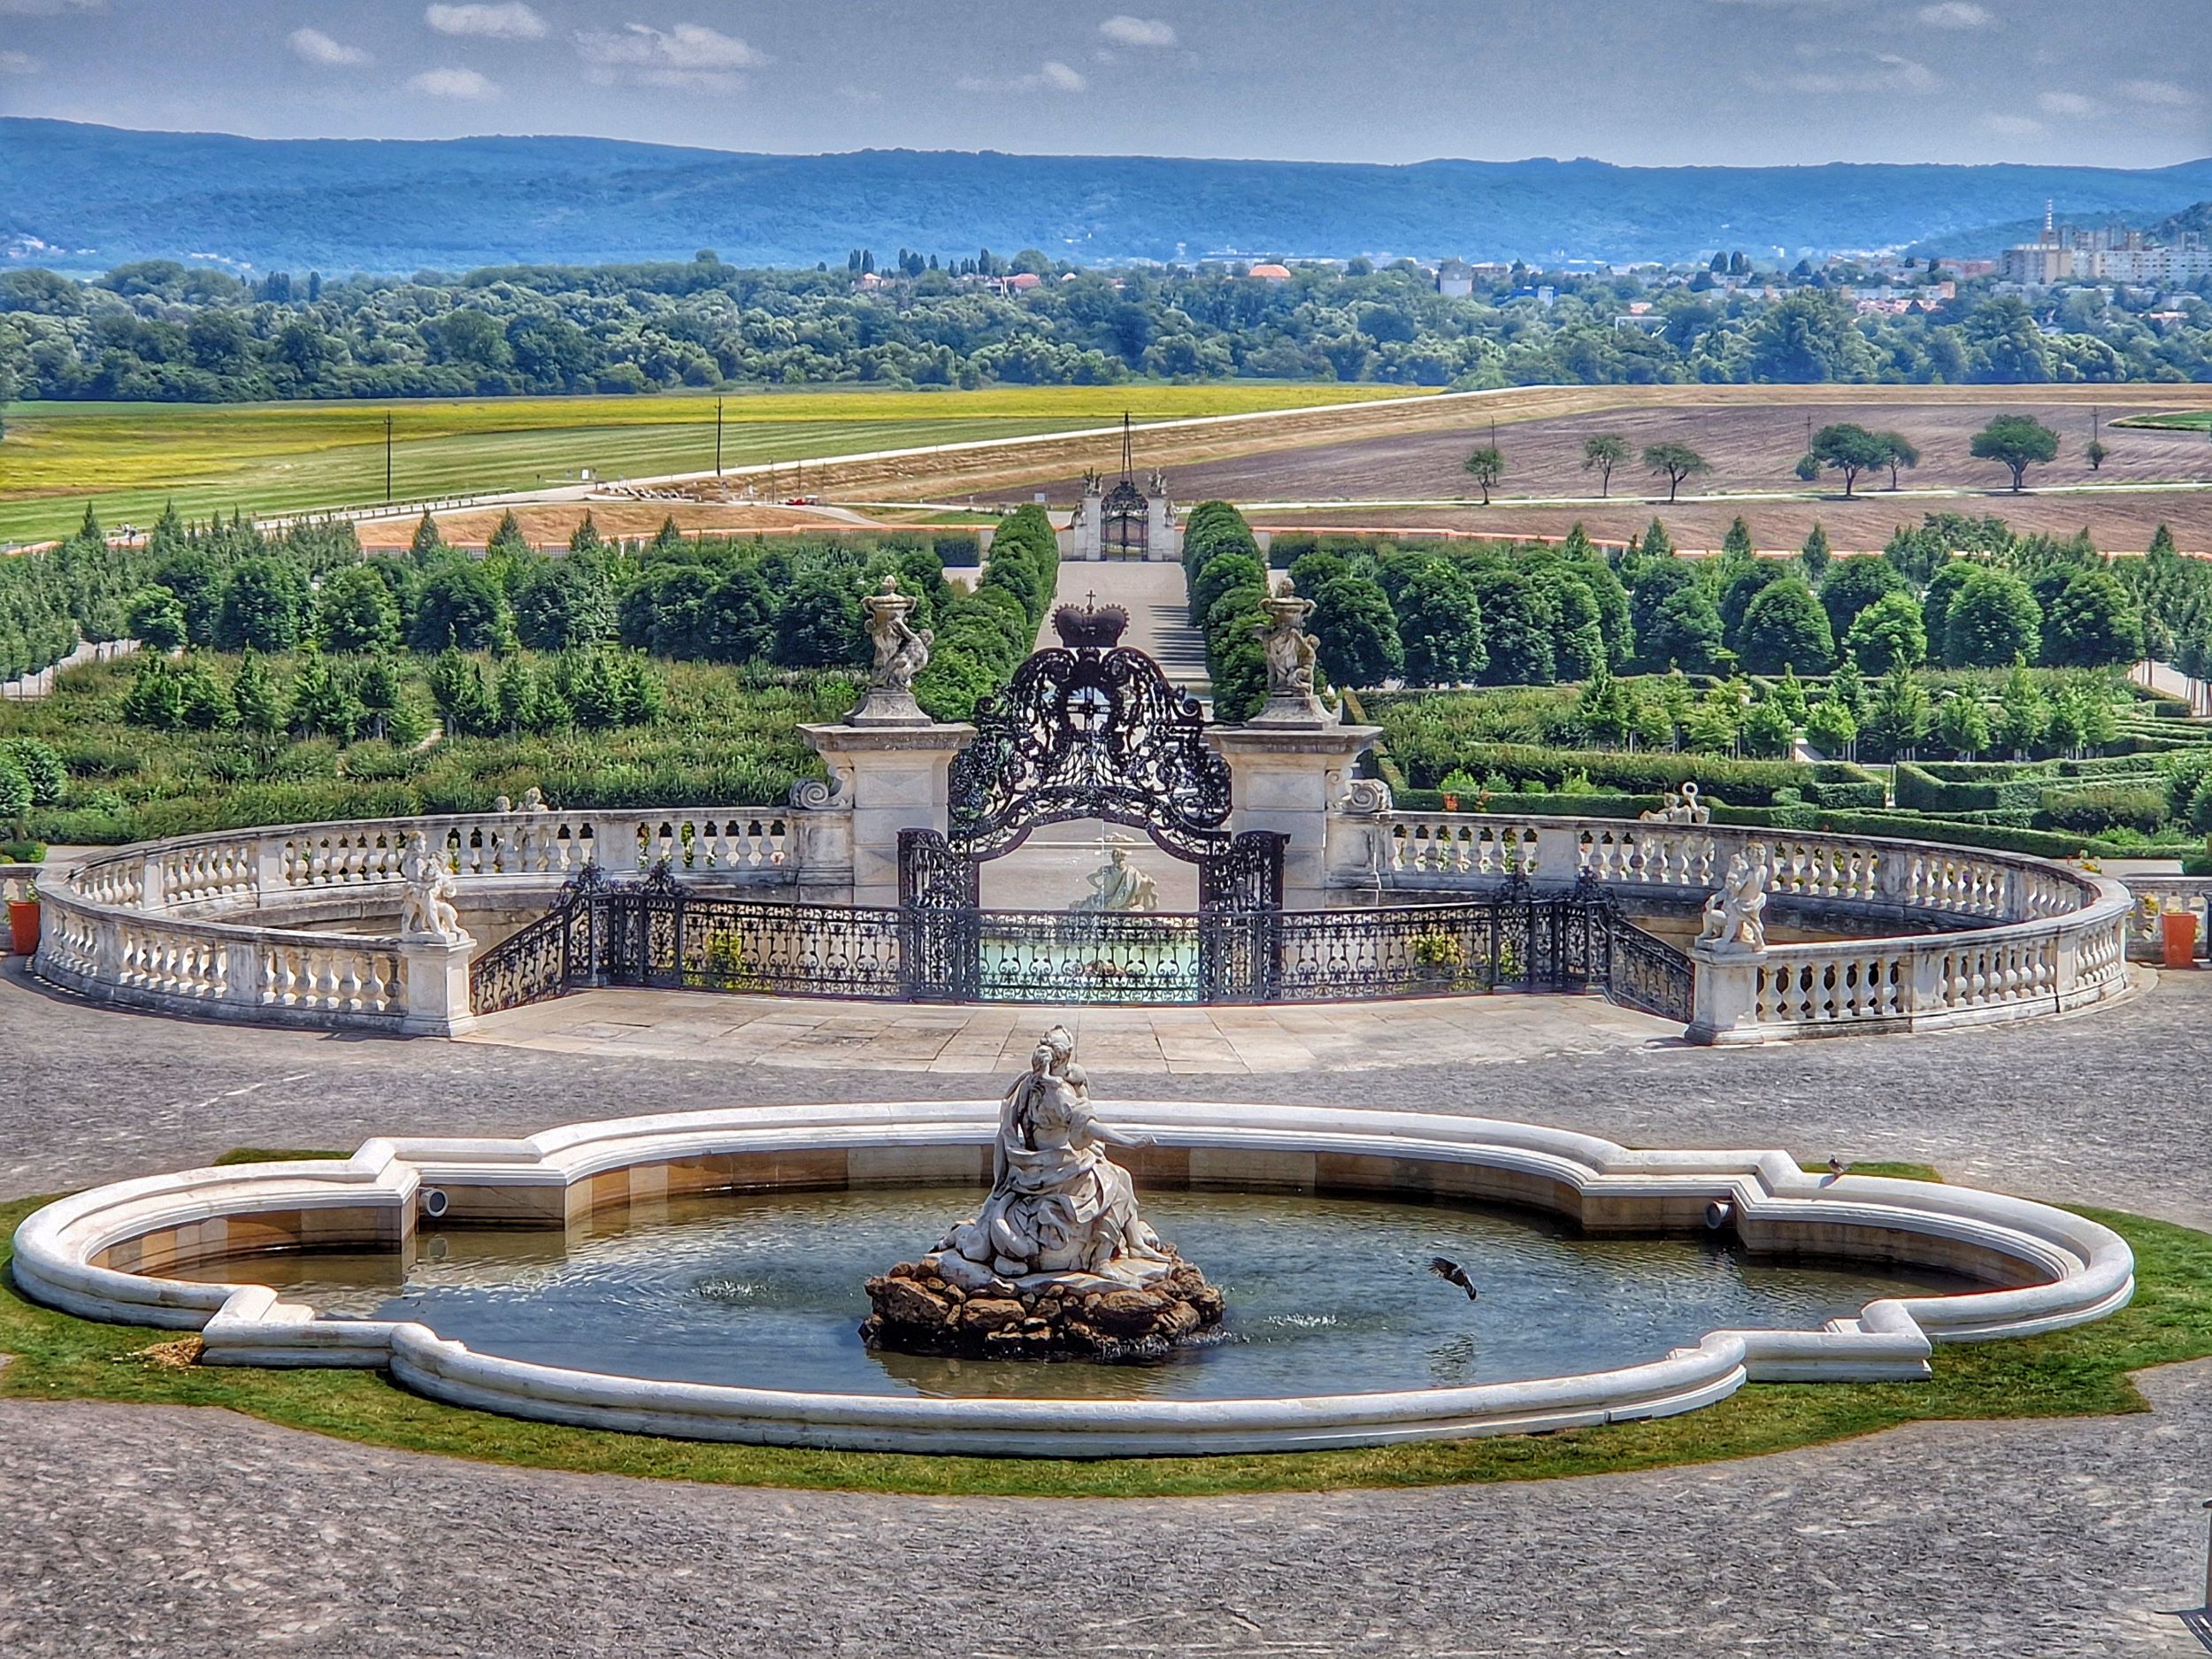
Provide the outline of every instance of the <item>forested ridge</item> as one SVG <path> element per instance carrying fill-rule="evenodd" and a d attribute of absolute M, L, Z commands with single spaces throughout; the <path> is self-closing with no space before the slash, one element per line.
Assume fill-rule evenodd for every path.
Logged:
<path fill-rule="evenodd" d="M 576 137 L 484 137 L 440 141 L 273 141 L 9 118 L 0 120 L 0 245 L 35 239 L 77 268 L 198 251 L 257 269 L 405 272 L 516 257 L 580 263 L 680 257 L 704 244 L 742 264 L 810 265 L 856 243 L 888 248 L 1041 247 L 1086 264 L 1194 259 L 1218 250 L 1316 257 L 1393 256 L 1682 261 L 1717 243 L 1801 253 L 1898 246 L 2012 221 L 2054 198 L 2061 212 L 2088 223 L 2116 214 L 2149 219 L 2212 196 L 2212 161 L 2139 172 L 2075 166 L 1842 164 L 1808 167 L 1624 167 L 1590 159 L 1434 160 L 1403 165 L 1146 157 L 1031 156 L 899 150 L 808 156 L 736 153 Z"/>

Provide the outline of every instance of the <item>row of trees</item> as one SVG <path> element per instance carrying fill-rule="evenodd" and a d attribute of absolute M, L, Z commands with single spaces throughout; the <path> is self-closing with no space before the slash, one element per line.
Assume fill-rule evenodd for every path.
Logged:
<path fill-rule="evenodd" d="M 1441 296 L 1417 267 L 1301 268 L 1289 281 L 1259 282 L 1224 271 L 1065 271 L 1021 294 L 926 268 L 866 290 L 848 272 L 752 271 L 698 260 L 670 265 L 488 269 L 464 275 L 257 285 L 164 261 L 124 266 L 88 284 L 37 270 L 0 275 L 0 372 L 23 397 L 191 400 L 639 391 L 675 387 L 856 381 L 922 385 L 1107 382 L 1131 376 L 1375 380 L 1475 387 L 1548 383 L 1789 382 L 2024 382 L 2200 379 L 2212 365 L 2212 307 L 2194 298 L 2157 318 L 2088 290 L 2037 313 L 2017 298 L 1963 296 L 1929 313 L 1860 316 L 1842 296 L 1809 288 L 1780 296 L 1652 290 L 1651 327 L 1617 328 L 1622 308 L 1648 292 L 1635 275 L 1560 277 L 1556 300 Z"/>
<path fill-rule="evenodd" d="M 1796 559 L 1758 558 L 1745 520 L 1732 523 L 1718 558 L 1683 559 L 1657 519 L 1623 549 L 1602 555 L 1578 528 L 1559 544 L 1494 543 L 1408 548 L 1386 540 L 1334 537 L 1304 545 L 1278 538 L 1299 590 L 1314 599 L 1320 664 L 1333 681 L 1356 686 L 1532 685 L 1590 679 L 1599 668 L 1717 674 L 1824 673 L 1845 659 L 1878 676 L 1894 665 L 2001 668 L 2016 661 L 2057 668 L 2104 668 L 2170 652 L 2173 634 L 2162 612 L 2185 616 L 2195 647 L 2212 659 L 2206 573 L 2179 559 L 2162 529 L 2148 559 L 2108 562 L 2085 539 L 2016 538 L 2001 520 L 1932 514 L 1918 527 L 1900 531 L 1881 556 L 1835 560 L 1817 526 Z M 1207 628 L 1222 595 L 1256 582 L 1257 549 L 1244 565 L 1193 578 L 1193 619 Z"/>
<path fill-rule="evenodd" d="M 142 654 L 121 705 L 125 722 L 155 731 L 235 732 L 250 739 L 331 738 L 343 743 L 367 737 L 411 748 L 430 735 L 429 719 L 408 691 L 409 674 L 403 662 L 388 655 L 354 660 L 327 658 L 311 645 L 283 683 L 264 657 L 249 649 L 227 678 L 216 664 L 200 657 Z M 448 736 L 505 736 L 649 725 L 665 710 L 665 691 L 641 654 L 608 647 L 572 649 L 536 663 L 518 654 L 494 665 L 450 648 L 432 662 L 424 679 L 441 730 Z"/>

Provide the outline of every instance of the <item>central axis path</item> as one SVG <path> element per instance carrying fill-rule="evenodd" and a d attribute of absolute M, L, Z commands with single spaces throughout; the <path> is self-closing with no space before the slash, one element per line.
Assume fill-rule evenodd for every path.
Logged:
<path fill-rule="evenodd" d="M 1159 662 L 1172 683 L 1205 699 L 1210 693 L 1203 637 L 1188 621 L 1187 588 L 1181 565 L 1172 564 L 1109 561 L 1061 563 L 1054 605 L 1082 605 L 1088 600 L 1123 606 L 1132 618 L 1122 642 L 1147 653 Z M 1040 648 L 1059 643 L 1048 614 L 1040 632 Z"/>

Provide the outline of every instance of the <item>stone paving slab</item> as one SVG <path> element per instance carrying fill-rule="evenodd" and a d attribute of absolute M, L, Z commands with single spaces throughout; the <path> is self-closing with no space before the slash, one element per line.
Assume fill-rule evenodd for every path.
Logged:
<path fill-rule="evenodd" d="M 918 1010 L 902 1003 L 824 1003 L 798 1015 L 788 999 L 703 992 L 611 989 L 586 992 L 487 1018 L 464 1043 L 574 1050 L 580 1041 L 604 1054 L 660 1057 L 678 1050 L 726 1065 L 817 1066 L 850 1064 L 856 1042 L 865 1042 L 872 1067 L 935 1069 L 949 1056 L 974 1060 L 983 1070 L 1025 1061 L 1038 1033 L 1057 1020 L 1076 1033 L 1093 1066 L 1107 1060 L 1131 1071 L 1242 1074 L 1305 1071 L 1325 1053 L 1337 1067 L 1386 1066 L 1632 1048 L 1678 1039 L 1680 1026 L 1586 996 L 1498 996 L 1307 1008 L 1060 1008 L 1008 1006 Z"/>

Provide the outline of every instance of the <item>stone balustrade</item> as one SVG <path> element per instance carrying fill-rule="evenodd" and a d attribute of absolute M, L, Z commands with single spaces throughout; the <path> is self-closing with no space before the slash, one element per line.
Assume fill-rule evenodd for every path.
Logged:
<path fill-rule="evenodd" d="M 2212 877 L 2151 876 L 2130 878 L 2126 884 L 2134 900 L 2126 939 L 2131 953 L 2150 958 L 2162 957 L 2162 918 L 2170 913 L 2185 913 L 2196 918 L 2195 954 L 2201 958 L 2212 949 Z"/>
<path fill-rule="evenodd" d="M 662 861 L 700 883 L 849 902 L 854 878 L 849 810 L 700 806 L 661 810 L 484 813 L 226 832 L 113 849 L 46 879 L 38 972 L 94 1000 L 200 1016 L 451 1033 L 468 1025 L 465 949 L 313 927 L 396 911 L 405 847 L 420 833 L 456 872 L 464 908 L 540 910 L 585 865 L 634 876 Z M 1334 895 L 1483 890 L 1517 872 L 1543 887 L 1593 879 L 1632 902 L 1694 910 L 1738 854 L 1755 843 L 1767 849 L 1777 909 L 1802 920 L 1830 917 L 1858 933 L 1919 929 L 1893 937 L 1849 937 L 1732 953 L 1696 952 L 1694 1037 L 1734 1041 L 1984 1023 L 2062 1011 L 2117 996 L 2126 987 L 2126 949 L 2154 926 L 2156 907 L 2185 902 L 2201 913 L 2209 883 L 2144 882 L 2140 902 L 2116 882 L 2023 856 L 1869 837 L 1609 819 L 1400 812 L 1331 814 L 1325 867 Z"/>
<path fill-rule="evenodd" d="M 270 925 L 303 903 L 357 896 L 366 914 L 396 911 L 406 846 L 419 833 L 456 872 L 464 905 L 496 902 L 503 893 L 543 903 L 569 878 L 594 862 L 612 876 L 638 875 L 665 858 L 676 871 L 726 886 L 774 886 L 795 882 L 787 812 L 772 808 L 721 807 L 631 811 L 484 813 L 226 832 L 117 849 L 46 876 L 36 972 L 50 981 L 96 1001 L 197 1016 L 453 1034 L 469 1024 L 465 995 L 456 1000 L 452 974 L 465 972 L 465 955 L 444 944 Z"/>
<path fill-rule="evenodd" d="M 2120 883 L 2024 856 L 1915 841 L 1729 826 L 1387 810 L 1340 814 L 1331 821 L 1333 883 L 1343 890 L 1448 892 L 1493 887 L 1517 872 L 1541 887 L 1591 878 L 1629 898 L 1690 907 L 1717 886 L 1732 858 L 1755 843 L 1769 853 L 1770 897 L 1801 916 L 1939 930 L 1889 938 L 1857 938 L 1774 946 L 1761 953 L 1695 953 L 1697 1014 L 1691 1034 L 1705 1041 L 1734 1041 L 1985 1023 L 2062 1011 L 2116 996 L 2126 987 L 2126 944 L 2155 925 Z M 2205 882 L 2159 900 L 2204 904 Z"/>

